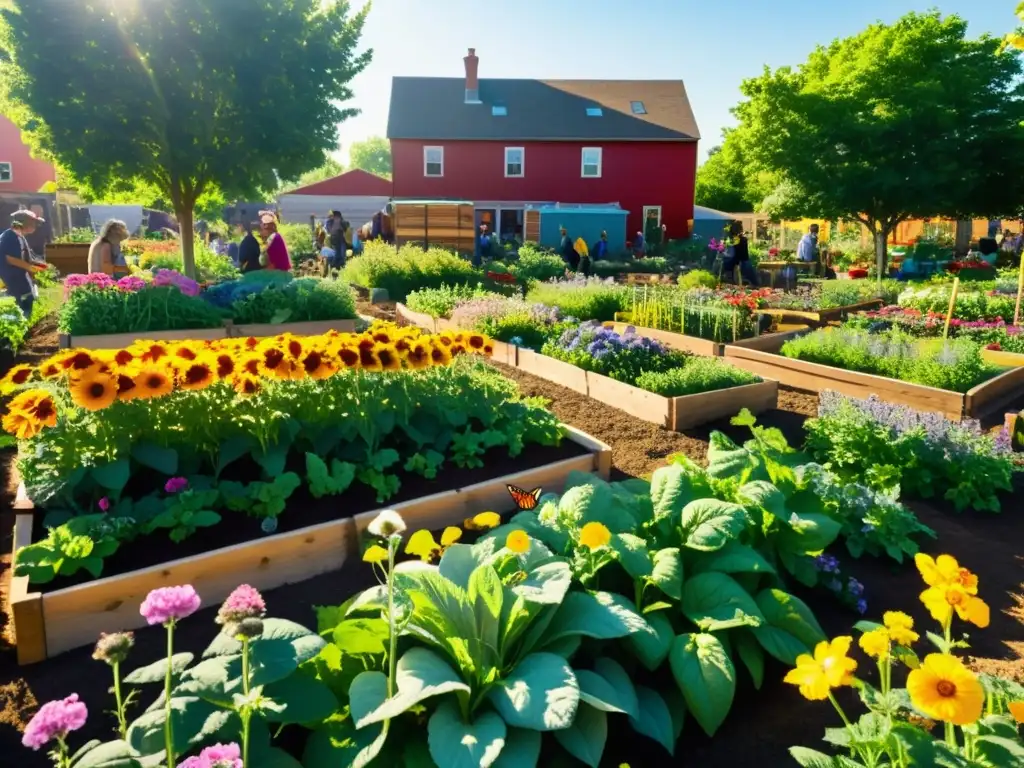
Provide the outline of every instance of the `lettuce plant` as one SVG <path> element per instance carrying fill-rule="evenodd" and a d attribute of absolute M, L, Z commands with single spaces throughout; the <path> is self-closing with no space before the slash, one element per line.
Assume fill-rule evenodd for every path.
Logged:
<path fill-rule="evenodd" d="M 60 576 L 72 576 L 83 569 L 96 579 L 101 575 L 104 559 L 114 554 L 122 542 L 134 533 L 135 521 L 129 518 L 109 518 L 102 514 L 78 516 L 50 529 L 46 538 L 23 548 L 17 552 L 15 571 L 16 576 L 28 576 L 32 584 L 45 584 Z"/>

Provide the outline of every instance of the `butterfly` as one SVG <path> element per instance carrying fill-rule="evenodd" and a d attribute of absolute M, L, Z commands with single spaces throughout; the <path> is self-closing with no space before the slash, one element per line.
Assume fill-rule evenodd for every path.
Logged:
<path fill-rule="evenodd" d="M 507 485 L 506 487 L 520 510 L 530 511 L 536 508 L 542 493 L 542 488 L 538 487 L 528 492 L 518 487 L 511 485 Z"/>

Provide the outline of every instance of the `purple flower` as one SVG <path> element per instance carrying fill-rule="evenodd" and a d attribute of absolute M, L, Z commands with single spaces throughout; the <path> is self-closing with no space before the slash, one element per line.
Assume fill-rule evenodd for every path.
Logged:
<path fill-rule="evenodd" d="M 191 585 L 153 589 L 146 597 L 140 608 L 140 614 L 145 617 L 149 625 L 166 624 L 188 617 L 199 609 L 201 602 L 200 598 Z"/>
<path fill-rule="evenodd" d="M 864 586 L 859 581 L 852 577 L 850 577 L 848 581 L 847 588 L 851 595 L 859 597 L 864 594 Z"/>
<path fill-rule="evenodd" d="M 856 609 L 860 615 L 864 615 L 867 611 L 867 603 L 865 599 L 862 598 L 858 600 L 856 605 Z"/>
<path fill-rule="evenodd" d="M 37 751 L 50 741 L 58 738 L 62 739 L 70 732 L 82 728 L 87 720 L 88 712 L 85 704 L 79 701 L 78 694 L 72 694 L 66 698 L 49 702 L 43 705 L 29 723 L 24 732 L 22 741 L 23 745 Z"/>
<path fill-rule="evenodd" d="M 107 512 L 110 508 L 111 505 L 109 499 L 106 497 L 102 497 L 97 503 L 98 508 L 103 512 Z"/>
<path fill-rule="evenodd" d="M 249 618 L 262 618 L 266 613 L 265 601 L 259 591 L 247 584 L 242 584 L 233 591 L 221 606 L 216 619 L 217 623 L 224 624 L 236 622 Z"/>
<path fill-rule="evenodd" d="M 825 554 L 815 557 L 815 566 L 819 572 L 836 574 L 839 573 L 839 561 L 835 556 Z"/>
<path fill-rule="evenodd" d="M 189 483 L 187 479 L 183 477 L 171 477 L 165 484 L 165 492 L 171 494 L 176 494 L 182 492 L 187 489 Z"/>
<path fill-rule="evenodd" d="M 112 634 L 101 633 L 92 655 L 93 659 L 103 661 L 110 665 L 118 664 L 126 660 L 134 644 L 134 637 L 132 632 L 117 632 Z"/>
<path fill-rule="evenodd" d="M 145 288 L 146 284 L 145 280 L 133 275 L 120 278 L 116 284 L 116 288 L 122 292 L 135 293 Z"/>
<path fill-rule="evenodd" d="M 243 763 L 241 757 L 241 750 L 235 742 L 226 745 L 220 744 L 205 748 L 198 756 L 191 757 L 178 764 L 178 768 L 243 768 Z"/>

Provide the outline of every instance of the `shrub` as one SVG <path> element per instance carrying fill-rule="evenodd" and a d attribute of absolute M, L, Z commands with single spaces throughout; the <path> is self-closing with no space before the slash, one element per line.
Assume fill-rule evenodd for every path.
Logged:
<path fill-rule="evenodd" d="M 239 277 L 239 272 L 227 257 L 218 255 L 197 241 L 194 252 L 197 278 L 200 282 L 214 282 Z M 183 260 L 180 252 L 177 248 L 170 250 L 163 248 L 155 250 L 150 250 L 147 243 L 147 249 L 140 258 L 139 265 L 144 269 L 158 269 L 183 271 Z M 154 241 L 156 245 L 165 245 L 157 241 Z"/>
<path fill-rule="evenodd" d="M 6 297 L 0 297 L 0 348 L 6 348 L 16 352 L 22 345 L 30 327 L 17 303 L 14 298 Z"/>
<path fill-rule="evenodd" d="M 762 380 L 756 375 L 715 358 L 691 357 L 680 367 L 661 372 L 647 371 L 637 377 L 635 385 L 640 388 L 667 397 L 676 397 L 758 383 Z"/>
<path fill-rule="evenodd" d="M 85 288 L 72 291 L 60 311 L 58 321 L 59 332 L 75 335 L 97 335 L 135 332 L 141 334 L 153 331 L 215 328 L 222 325 L 224 314 L 202 298 L 186 295 L 175 286 L 149 286 L 137 292 L 128 292 L 113 288 Z"/>
<path fill-rule="evenodd" d="M 657 341 L 638 335 L 630 327 L 621 335 L 595 321 L 590 321 L 564 330 L 560 336 L 545 343 L 542 349 L 542 354 L 567 362 L 585 370 L 594 372 L 633 385 L 643 372 L 664 372 L 685 364 L 688 356 L 684 353 L 669 349 Z"/>
<path fill-rule="evenodd" d="M 410 292 L 407 296 L 405 304 L 413 311 L 427 314 L 436 318 L 445 318 L 450 317 L 453 310 L 461 303 L 474 298 L 488 297 L 498 295 L 478 285 L 443 285 L 438 288 L 425 288 Z"/>
<path fill-rule="evenodd" d="M 240 324 L 253 323 L 277 323 L 353 319 L 357 317 L 354 294 L 348 284 L 342 282 L 317 278 L 302 278 L 279 284 L 264 284 L 264 289 L 241 297 L 231 304 L 230 311 L 235 322 Z"/>
<path fill-rule="evenodd" d="M 458 285 L 481 281 L 484 275 L 467 261 L 449 251 L 433 247 L 425 251 L 416 246 L 407 245 L 397 249 L 381 242 L 368 242 L 362 254 L 349 260 L 342 274 L 342 279 L 347 282 L 368 288 L 382 288 L 387 290 L 391 300 L 404 302 L 411 291 L 424 288 L 439 288 L 443 285 Z"/>
<path fill-rule="evenodd" d="M 310 223 L 290 223 L 278 222 L 278 232 L 284 240 L 293 261 L 316 253 L 315 242 Z"/>
<path fill-rule="evenodd" d="M 1013 322 L 1016 296 L 997 292 L 992 293 L 982 290 L 963 290 L 958 292 L 953 316 L 962 320 L 993 320 L 1001 318 L 1007 322 Z M 942 284 L 918 289 L 908 289 L 899 295 L 898 300 L 900 306 L 915 309 L 925 313 L 931 312 L 940 313 L 944 316 L 948 311 L 952 289 L 951 285 Z"/>
<path fill-rule="evenodd" d="M 560 280 L 534 284 L 528 292 L 527 297 L 531 302 L 539 303 L 559 308 L 564 315 L 571 316 L 581 320 L 612 321 L 616 313 L 626 310 L 628 295 L 625 287 L 597 278 L 576 277 L 568 280 Z"/>
<path fill-rule="evenodd" d="M 528 243 L 521 246 L 518 253 L 518 260 L 510 262 L 507 266 L 508 271 L 522 281 L 546 281 L 564 276 L 566 268 L 565 263 L 561 257 L 549 249 L 545 249 L 534 244 Z"/>
<path fill-rule="evenodd" d="M 678 277 L 678 284 L 683 291 L 701 287 L 713 289 L 718 287 L 718 280 L 715 275 L 708 271 L 704 270 L 693 270 Z"/>

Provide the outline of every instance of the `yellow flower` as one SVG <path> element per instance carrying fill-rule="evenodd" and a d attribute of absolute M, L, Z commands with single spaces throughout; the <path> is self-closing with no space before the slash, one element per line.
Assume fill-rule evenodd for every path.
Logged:
<path fill-rule="evenodd" d="M 928 717 L 962 726 L 976 722 L 981 716 L 985 698 L 984 690 L 975 675 L 968 670 L 958 658 L 947 654 L 929 654 L 918 669 L 911 670 L 908 676 L 906 687 L 914 706 Z"/>
<path fill-rule="evenodd" d="M 19 440 L 26 440 L 32 438 L 44 428 L 56 426 L 57 420 L 57 413 L 56 406 L 52 397 L 46 390 L 38 389 L 32 389 L 21 393 L 10 401 L 8 408 L 8 413 L 3 416 L 2 424 L 4 429 L 11 434 L 15 435 Z"/>
<path fill-rule="evenodd" d="M 452 355 L 448 346 L 442 343 L 435 342 L 430 348 L 430 355 L 433 365 L 440 366 L 446 366 L 450 364 L 452 359 Z"/>
<path fill-rule="evenodd" d="M 865 633 L 859 638 L 858 643 L 861 648 L 868 656 L 881 660 L 886 660 L 889 656 L 890 644 L 890 636 L 888 630 L 883 627 L 872 630 Z"/>
<path fill-rule="evenodd" d="M 10 369 L 6 376 L 0 381 L 0 394 L 8 394 L 18 387 L 24 384 L 30 380 L 34 372 L 33 367 L 29 365 L 19 364 Z"/>
<path fill-rule="evenodd" d="M 144 366 L 134 378 L 135 387 L 133 395 L 137 398 L 145 398 L 162 397 L 173 392 L 173 379 L 164 366 L 150 363 Z"/>
<path fill-rule="evenodd" d="M 388 559 L 388 551 L 384 548 L 375 544 L 367 548 L 363 555 L 363 561 L 369 563 L 377 563 L 386 562 Z"/>
<path fill-rule="evenodd" d="M 832 688 L 853 684 L 852 673 L 856 670 L 857 662 L 847 656 L 852 643 L 852 637 L 847 636 L 836 637 L 832 642 L 822 641 L 815 648 L 814 655 L 802 654 L 796 659 L 796 667 L 785 675 L 784 681 L 799 686 L 800 693 L 809 700 L 823 700 L 827 698 Z"/>
<path fill-rule="evenodd" d="M 411 346 L 405 358 L 407 366 L 414 370 L 418 370 L 430 367 L 432 365 L 431 354 L 431 347 L 426 343 L 422 341 L 418 341 Z"/>
<path fill-rule="evenodd" d="M 930 587 L 937 587 L 956 584 L 964 588 L 971 595 L 977 595 L 978 580 L 977 576 L 967 569 L 960 566 L 956 559 L 949 555 L 940 555 L 936 560 L 923 553 L 918 553 L 915 557 L 915 563 L 925 583 Z"/>
<path fill-rule="evenodd" d="M 186 390 L 197 391 L 205 389 L 216 381 L 215 370 L 217 366 L 204 356 L 198 356 L 194 359 L 178 366 L 178 379 L 181 389 Z"/>
<path fill-rule="evenodd" d="M 908 647 L 919 639 L 919 634 L 913 631 L 913 618 L 902 612 L 888 611 L 883 614 L 883 622 L 889 633 L 894 643 L 906 647 Z"/>
<path fill-rule="evenodd" d="M 501 524 L 501 518 L 498 513 L 491 511 L 487 511 L 478 514 L 464 521 L 464 527 L 469 530 L 488 530 L 496 527 Z"/>
<path fill-rule="evenodd" d="M 394 371 L 401 370 L 402 366 L 402 359 L 395 347 L 389 344 L 379 343 L 373 348 L 380 363 L 382 371 Z"/>
<path fill-rule="evenodd" d="M 511 551 L 516 554 L 524 554 L 530 550 L 530 538 L 523 530 L 514 530 L 507 536 L 505 546 Z"/>
<path fill-rule="evenodd" d="M 988 627 L 990 620 L 990 610 L 988 605 L 981 599 L 971 594 L 964 587 L 954 584 L 940 586 L 933 586 L 921 593 L 920 599 L 934 619 L 945 626 L 951 620 L 954 609 L 961 620 L 967 621 L 981 628 Z"/>
<path fill-rule="evenodd" d="M 1010 713 L 1018 723 L 1024 723 L 1024 701 L 1016 701 L 1014 702 L 1009 702 L 1008 707 Z"/>
<path fill-rule="evenodd" d="M 609 545 L 611 538 L 611 534 L 608 528 L 599 522 L 590 522 L 583 526 L 580 533 L 579 544 L 592 550 Z"/>
<path fill-rule="evenodd" d="M 442 547 L 447 547 L 459 541 L 462 536 L 462 530 L 457 527 L 448 527 L 442 532 L 441 543 Z"/>
<path fill-rule="evenodd" d="M 440 553 L 440 547 L 434 538 L 431 532 L 426 530 L 418 530 L 409 537 L 404 553 L 418 557 L 425 562 L 430 562 L 436 554 Z"/>
<path fill-rule="evenodd" d="M 71 398 L 76 405 L 91 411 L 97 411 L 107 408 L 116 400 L 118 389 L 117 379 L 111 375 L 95 369 L 88 369 L 71 382 Z"/>

